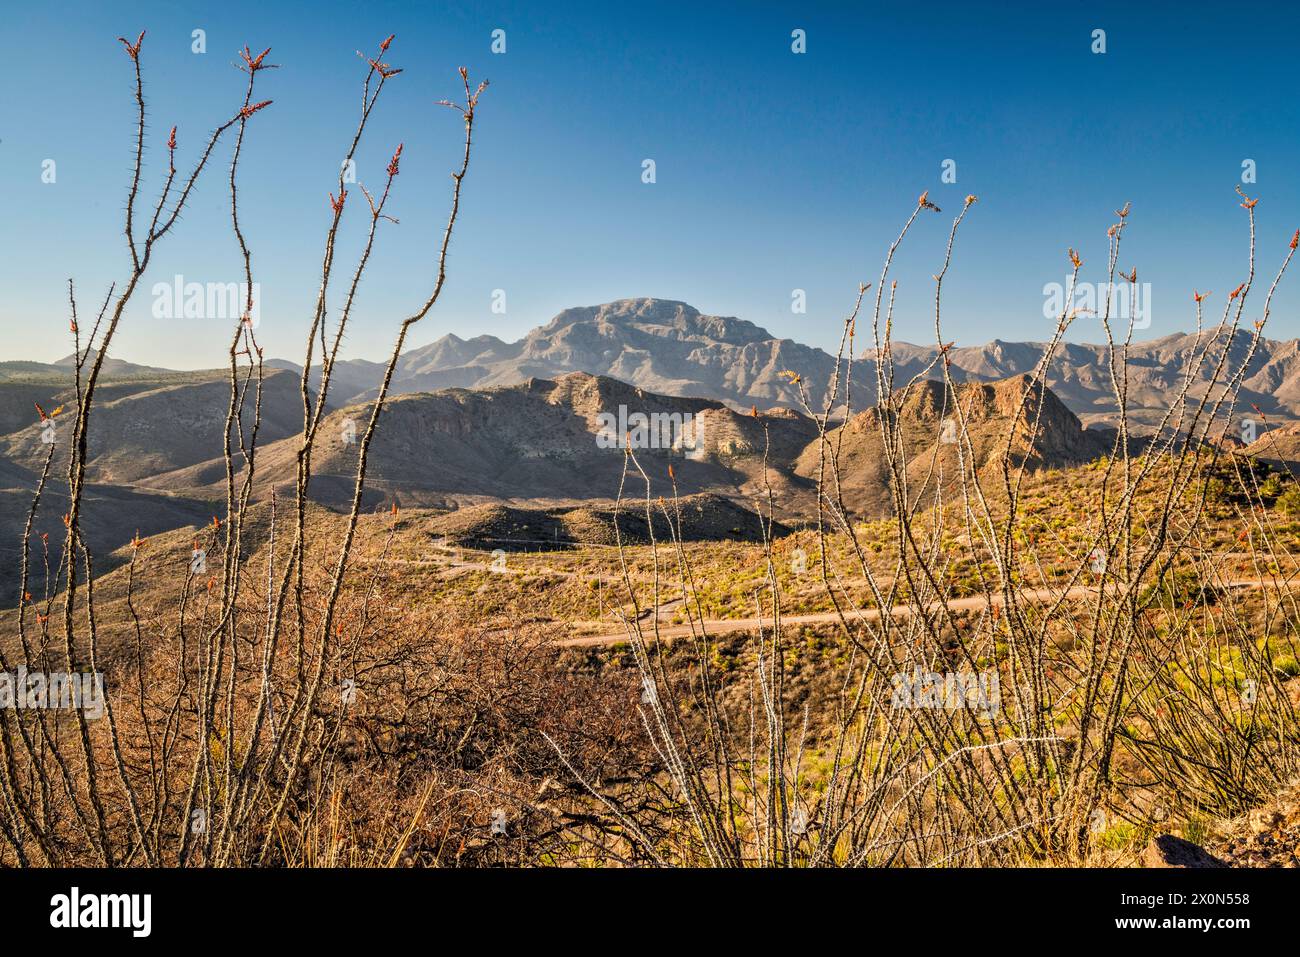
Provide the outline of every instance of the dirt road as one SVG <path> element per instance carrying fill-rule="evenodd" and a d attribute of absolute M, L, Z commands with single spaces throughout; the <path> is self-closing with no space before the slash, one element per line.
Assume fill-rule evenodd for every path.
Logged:
<path fill-rule="evenodd" d="M 1098 588 L 1089 586 L 1078 586 L 1067 589 L 1038 588 L 1021 590 L 1019 594 L 1022 600 L 1034 602 L 1051 602 L 1063 597 L 1070 601 L 1098 594 Z M 752 631 L 764 627 L 771 627 L 772 619 L 768 617 L 706 620 L 701 627 L 710 635 L 741 631 Z M 556 643 L 567 648 L 611 645 L 629 641 L 626 631 L 579 637 L 562 640 Z M 837 622 L 840 616 L 834 612 L 782 616 L 783 627 Z M 985 595 L 951 599 L 945 603 L 953 611 L 980 610 L 1001 602 L 996 598 L 991 602 Z M 694 626 L 688 624 L 659 626 L 659 638 L 687 637 L 700 631 L 701 624 L 697 621 Z M 851 621 L 871 621 L 880 619 L 882 609 L 858 609 L 847 611 L 844 616 Z M 1235 588 L 1254 588 L 1266 585 L 1285 585 L 1285 582 L 1250 579 L 1225 582 L 1223 586 Z M 916 612 L 915 604 L 894 605 L 889 612 L 895 617 L 908 617 Z M 654 632 L 649 626 L 643 626 L 643 632 L 648 639 Z M 934 602 L 927 604 L 927 610 L 937 610 L 941 603 Z"/>

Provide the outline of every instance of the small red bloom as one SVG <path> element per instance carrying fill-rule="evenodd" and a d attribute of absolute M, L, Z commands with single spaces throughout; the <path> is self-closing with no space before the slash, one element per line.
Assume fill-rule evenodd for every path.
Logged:
<path fill-rule="evenodd" d="M 387 168 L 387 173 L 391 178 L 399 174 L 399 162 L 403 150 L 404 144 L 399 144 Z"/>
<path fill-rule="evenodd" d="M 330 204 L 333 210 L 336 214 L 340 213 L 344 205 L 347 194 L 347 189 L 342 189 L 337 200 L 334 197 L 332 191 L 329 195 Z"/>
<path fill-rule="evenodd" d="M 134 60 L 138 60 L 138 55 L 145 35 L 145 31 L 141 31 L 134 46 L 122 36 L 118 38 L 123 44 L 129 56 Z"/>
<path fill-rule="evenodd" d="M 271 51 L 269 47 L 256 57 L 252 57 L 250 48 L 246 45 L 240 55 L 244 60 L 250 72 L 263 68 L 262 64 L 263 58 Z"/>
<path fill-rule="evenodd" d="M 256 112 L 270 105 L 273 101 L 267 100 L 248 106 L 243 107 L 240 112 L 240 116 L 244 118 L 248 118 Z"/>
<path fill-rule="evenodd" d="M 373 70 L 379 73 L 385 80 L 404 71 L 400 68 L 396 69 L 391 68 L 389 64 L 373 58 L 366 57 L 357 50 L 359 56 L 362 56 L 369 63 Z"/>

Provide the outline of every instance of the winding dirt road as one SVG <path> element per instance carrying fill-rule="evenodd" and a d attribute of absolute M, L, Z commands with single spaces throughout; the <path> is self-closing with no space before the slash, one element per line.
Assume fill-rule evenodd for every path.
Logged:
<path fill-rule="evenodd" d="M 710 620 L 702 623 L 659 626 L 658 634 L 661 639 L 688 637 L 702 628 L 711 635 L 740 631 L 752 631 L 771 626 L 772 618 L 737 618 Z M 1068 601 L 1098 595 L 1098 588 L 1089 586 L 1077 586 L 1067 589 L 1038 588 L 1021 590 L 1019 594 L 1025 601 L 1040 602 L 1054 601 L 1064 596 Z M 614 633 L 576 637 L 556 642 L 561 647 L 583 647 L 602 646 L 624 643 L 629 640 L 626 631 Z M 833 623 L 840 619 L 835 611 L 795 615 L 782 615 L 781 620 L 784 626 Z M 995 599 L 991 603 L 987 596 L 981 595 L 952 599 L 946 602 L 948 609 L 955 611 L 982 610 L 993 604 L 1001 604 Z M 1278 580 L 1243 579 L 1225 582 L 1219 587 L 1242 588 L 1256 588 L 1268 585 L 1291 588 L 1291 583 Z M 881 609 L 858 609 L 845 612 L 849 621 L 872 621 L 881 618 Z M 915 604 L 894 605 L 889 611 L 893 617 L 908 617 L 916 612 Z M 930 602 L 926 610 L 937 610 L 941 603 Z M 647 638 L 652 630 L 644 627 Z"/>

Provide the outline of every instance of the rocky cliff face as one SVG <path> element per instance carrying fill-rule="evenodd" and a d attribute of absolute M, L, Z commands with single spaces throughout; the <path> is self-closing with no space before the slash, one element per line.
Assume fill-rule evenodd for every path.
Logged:
<path fill-rule="evenodd" d="M 1084 464 L 1111 451 L 1112 434 L 1096 429 L 1085 429 L 1078 418 L 1051 392 L 1025 375 L 993 383 L 960 383 L 950 390 L 941 382 L 923 380 L 896 395 L 891 409 L 872 408 L 856 415 L 828 437 L 836 445 L 842 473 L 840 487 L 846 506 L 855 511 L 878 515 L 889 507 L 892 474 L 881 431 L 881 415 L 895 416 L 901 433 L 910 495 L 914 498 L 929 488 L 959 480 L 962 466 L 981 472 L 1000 467 L 1005 455 L 1014 468 L 1022 464 L 1030 470 Z M 801 452 L 793 467 L 797 474 L 814 480 L 822 466 L 823 453 L 816 443 Z"/>
<path fill-rule="evenodd" d="M 1172 396 L 1190 379 L 1189 393 L 1196 398 L 1221 396 L 1226 375 L 1234 375 L 1246 364 L 1236 410 L 1246 416 L 1254 404 L 1277 421 L 1300 419 L 1300 340 L 1280 341 L 1260 337 L 1251 354 L 1253 333 L 1240 330 L 1230 336 L 1227 330 L 1213 329 L 1197 334 L 1177 334 L 1131 344 L 1125 373 L 1130 415 L 1137 431 L 1154 428 L 1167 413 Z M 1046 382 L 1061 400 L 1086 423 L 1112 422 L 1117 411 L 1111 368 L 1111 349 L 1106 345 L 1067 343 L 1058 350 L 1047 370 Z M 986 381 L 1034 372 L 1041 365 L 1046 349 L 1045 343 L 993 341 L 984 345 L 951 349 L 951 377 L 957 381 Z M 936 349 L 900 344 L 894 348 L 900 382 L 934 362 Z M 1119 346 L 1115 351 L 1117 369 L 1124 358 Z"/>
<path fill-rule="evenodd" d="M 656 494 L 671 494 L 666 465 L 672 464 L 679 494 L 712 493 L 745 502 L 771 484 L 786 515 L 806 514 L 815 507 L 814 485 L 822 467 L 814 421 L 794 410 L 800 399 L 786 371 L 798 373 L 815 410 L 820 408 L 834 372 L 834 358 L 735 318 L 704 315 L 684 302 L 630 299 L 567 310 L 514 344 L 486 335 L 465 340 L 451 335 L 402 356 L 369 467 L 368 499 L 452 507 L 488 501 L 571 502 L 613 498 L 624 476 L 623 439 L 689 424 L 689 442 L 645 443 L 637 449 Z M 950 349 L 952 391 L 938 382 L 934 348 L 894 343 L 896 383 L 927 372 L 890 407 L 902 424 L 912 493 L 958 474 L 957 408 L 968 425 L 962 461 L 982 470 L 999 467 L 1004 455 L 1033 469 L 1082 464 L 1110 451 L 1106 423 L 1114 416 L 1109 347 L 1068 343 L 1047 370 L 1047 390 L 1033 386 L 1028 373 L 1042 364 L 1043 344 L 994 341 L 982 346 Z M 90 478 L 108 489 L 182 495 L 188 515 L 199 503 L 224 500 L 224 465 L 219 457 L 229 384 L 225 372 L 171 372 L 110 361 L 91 430 Z M 1242 394 L 1225 436 L 1239 435 L 1242 417 L 1254 419 L 1259 438 L 1246 450 L 1265 459 L 1300 462 L 1300 344 L 1209 331 L 1132 344 L 1126 381 L 1136 433 L 1159 422 L 1185 378 L 1193 396 L 1213 395 L 1212 378 L 1225 364 L 1235 373 L 1246 361 Z M 8 512 L 16 522 L 47 450 L 32 403 L 50 409 L 75 397 L 66 366 L 3 361 L 0 374 L 0 487 L 14 491 Z M 363 431 L 382 368 L 377 362 L 339 362 L 310 494 L 320 502 L 342 505 L 352 494 L 357 447 L 347 430 Z M 836 432 L 845 502 L 853 510 L 879 514 L 888 507 L 890 475 L 874 406 L 872 359 L 860 355 L 855 363 L 855 415 Z M 301 419 L 298 381 L 291 363 L 275 362 L 266 380 L 257 495 L 291 487 Z M 157 496 L 123 495 L 108 546 L 153 522 Z M 627 494 L 644 494 L 644 482 L 634 470 Z"/>
<path fill-rule="evenodd" d="M 797 392 L 780 373 L 787 369 L 799 370 L 810 384 L 813 400 L 820 403 L 833 370 L 833 358 L 823 351 L 774 337 L 760 327 L 737 318 L 704 315 L 686 303 L 654 299 L 627 299 L 595 306 L 568 309 L 513 344 L 488 335 L 466 340 L 451 335 L 402 356 L 392 386 L 397 393 L 457 387 L 476 388 L 518 384 L 531 378 L 553 378 L 573 371 L 608 376 L 662 394 L 716 399 L 740 408 L 798 405 Z M 333 399 L 339 403 L 369 398 L 380 380 L 380 370 L 371 363 L 339 363 Z"/>

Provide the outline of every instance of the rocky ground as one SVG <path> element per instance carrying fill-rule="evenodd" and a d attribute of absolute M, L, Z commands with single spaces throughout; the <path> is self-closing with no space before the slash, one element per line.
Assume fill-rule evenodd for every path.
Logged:
<path fill-rule="evenodd" d="M 1204 847 L 1171 834 L 1161 835 L 1153 839 L 1143 855 L 1143 863 L 1149 867 L 1235 867 L 1290 868 L 1300 867 L 1300 781 L 1296 781 L 1262 805 L 1235 819 L 1222 822 Z"/>

